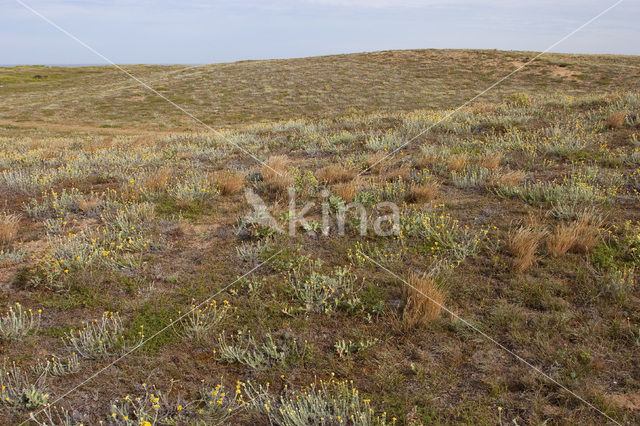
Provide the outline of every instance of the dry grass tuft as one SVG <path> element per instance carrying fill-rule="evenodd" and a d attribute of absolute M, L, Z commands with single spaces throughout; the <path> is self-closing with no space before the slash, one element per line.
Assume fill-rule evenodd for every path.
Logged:
<path fill-rule="evenodd" d="M 356 173 L 354 169 L 349 169 L 340 164 L 331 164 L 320 169 L 316 172 L 316 176 L 319 181 L 325 182 L 330 184 L 350 181 L 354 177 Z"/>
<path fill-rule="evenodd" d="M 534 229 L 534 228 L 530 226 L 528 227 L 522 227 L 515 231 L 510 232 L 509 237 L 508 246 L 511 253 L 514 257 L 514 266 L 517 272 L 522 272 L 526 270 L 534 264 L 536 260 L 536 254 L 540 241 L 546 234 L 546 232 Z"/>
<path fill-rule="evenodd" d="M 448 168 L 452 171 L 458 172 L 463 170 L 466 166 L 468 162 L 468 156 L 465 154 L 458 154 L 448 157 L 446 161 Z"/>
<path fill-rule="evenodd" d="M 236 193 L 240 191 L 244 188 L 245 178 L 244 174 L 234 171 L 225 170 L 214 173 L 212 177 L 212 181 L 216 184 L 222 195 L 228 195 Z"/>
<path fill-rule="evenodd" d="M 409 196 L 412 201 L 427 202 L 433 200 L 436 196 L 439 190 L 440 185 L 435 182 L 431 182 L 423 184 L 415 184 L 411 186 L 409 192 Z"/>
<path fill-rule="evenodd" d="M 566 223 L 556 226 L 554 233 L 547 239 L 547 248 L 550 253 L 557 256 L 563 255 L 570 250 L 587 253 L 595 246 L 598 241 L 599 229 L 602 225 L 602 218 L 590 212 L 585 212 L 574 221 L 570 223 Z"/>
<path fill-rule="evenodd" d="M 267 164 L 262 166 L 261 171 L 264 183 L 271 189 L 277 191 L 284 191 L 293 184 L 294 180 L 292 175 L 288 170 L 288 166 L 290 163 L 290 159 L 285 155 L 280 155 L 276 156 L 273 156 L 268 159 Z"/>
<path fill-rule="evenodd" d="M 503 152 L 493 152 L 491 153 L 487 153 L 479 157 L 479 164 L 483 167 L 489 170 L 497 170 L 503 157 Z"/>
<path fill-rule="evenodd" d="M 489 180 L 488 185 L 491 187 L 503 187 L 512 188 L 520 184 L 520 183 L 526 176 L 525 172 L 518 170 L 514 171 L 508 171 L 500 173 L 495 175 Z"/>
<path fill-rule="evenodd" d="M 8 244 L 12 242 L 17 236 L 20 218 L 19 216 L 14 214 L 9 214 L 5 212 L 0 213 L 0 243 L 4 244 Z"/>
<path fill-rule="evenodd" d="M 623 111 L 619 111 L 613 113 L 608 116 L 605 123 L 606 127 L 613 129 L 620 128 L 624 126 L 627 114 Z"/>
<path fill-rule="evenodd" d="M 372 172 L 379 173 L 383 172 L 389 169 L 391 165 L 390 163 L 390 159 L 387 153 L 383 152 L 378 152 L 367 155 L 366 160 L 366 165 Z"/>
<path fill-rule="evenodd" d="M 103 201 L 98 197 L 94 195 L 89 196 L 79 197 L 77 200 L 77 206 L 82 212 L 86 214 L 97 209 L 101 205 Z"/>
<path fill-rule="evenodd" d="M 411 171 L 410 167 L 406 165 L 401 165 L 395 168 L 390 168 L 385 171 L 384 175 L 383 180 L 393 180 L 397 178 L 408 179 L 410 175 Z"/>
<path fill-rule="evenodd" d="M 437 155 L 433 154 L 425 154 L 417 160 L 415 164 L 415 167 L 419 169 L 429 169 L 431 168 L 440 161 L 440 159 Z"/>
<path fill-rule="evenodd" d="M 347 202 L 351 202 L 355 196 L 358 190 L 360 184 L 357 178 L 349 182 L 343 183 L 338 184 L 333 187 L 333 192 L 338 196 Z"/>
<path fill-rule="evenodd" d="M 149 173 L 143 178 L 142 187 L 146 190 L 152 192 L 160 192 L 164 190 L 167 186 L 170 181 L 172 176 L 174 173 L 173 169 L 167 168 L 160 168 Z"/>
<path fill-rule="evenodd" d="M 96 139 L 88 141 L 83 144 L 82 149 L 86 152 L 94 152 L 102 150 L 107 150 L 112 147 L 115 140 L 113 137 L 107 137 L 100 139 Z"/>
<path fill-rule="evenodd" d="M 413 273 L 408 278 L 409 285 L 403 284 L 403 296 L 405 300 L 405 305 L 402 320 L 410 329 L 421 325 L 425 325 L 439 317 L 442 311 L 442 307 L 446 300 L 446 295 L 443 289 L 436 282 L 433 277 L 426 275 L 420 275 Z"/>

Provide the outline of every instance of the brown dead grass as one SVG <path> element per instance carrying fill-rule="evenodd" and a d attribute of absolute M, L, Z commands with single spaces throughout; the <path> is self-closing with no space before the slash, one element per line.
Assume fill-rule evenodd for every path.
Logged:
<path fill-rule="evenodd" d="M 468 162 L 468 156 L 465 154 L 456 154 L 447 158 L 446 162 L 448 167 L 452 171 L 459 172 L 465 168 Z"/>
<path fill-rule="evenodd" d="M 518 185 L 526 176 L 525 172 L 518 170 L 514 171 L 509 171 L 501 172 L 496 174 L 489 180 L 488 185 L 491 187 L 498 187 L 502 186 L 512 188 Z"/>
<path fill-rule="evenodd" d="M 497 170 L 499 167 L 503 157 L 503 152 L 494 152 L 492 153 L 487 153 L 480 156 L 479 160 L 479 164 L 483 167 L 489 170 Z"/>
<path fill-rule="evenodd" d="M 426 202 L 430 201 L 434 199 L 438 193 L 440 186 L 437 182 L 428 182 L 430 183 L 418 184 L 414 184 L 410 187 L 409 192 L 409 196 L 412 201 L 422 202 Z"/>
<path fill-rule="evenodd" d="M 143 178 L 142 187 L 146 190 L 152 192 L 159 192 L 165 189 L 170 181 L 174 173 L 174 170 L 170 168 L 160 168 L 149 173 Z"/>
<path fill-rule="evenodd" d="M 337 184 L 333 187 L 333 192 L 338 196 L 347 202 L 351 202 L 355 196 L 358 190 L 360 184 L 357 178 L 349 182 Z"/>
<path fill-rule="evenodd" d="M 405 179 L 405 180 L 409 178 L 412 169 L 408 166 L 403 164 L 398 167 L 388 168 L 384 173 L 382 179 L 388 181 L 393 180 L 399 178 Z"/>
<path fill-rule="evenodd" d="M 4 212 L 0 214 L 0 243 L 4 244 L 8 244 L 14 241 L 17 236 L 19 227 L 19 223 L 20 219 L 18 215 L 10 214 Z"/>
<path fill-rule="evenodd" d="M 546 233 L 531 226 L 527 227 L 521 227 L 509 233 L 508 247 L 511 253 L 514 257 L 513 265 L 517 272 L 523 272 L 532 266 L 536 260 L 536 252 L 540 242 Z"/>
<path fill-rule="evenodd" d="M 619 111 L 613 113 L 608 116 L 605 123 L 606 127 L 613 129 L 617 129 L 624 126 L 627 114 L 623 111 Z"/>
<path fill-rule="evenodd" d="M 284 191 L 293 184 L 293 177 L 288 170 L 288 167 L 290 163 L 290 159 L 285 155 L 277 155 L 269 158 L 266 164 L 262 166 L 261 171 L 264 183 L 266 184 L 269 189 L 279 192 Z"/>
<path fill-rule="evenodd" d="M 442 311 L 442 307 L 446 300 L 446 294 L 442 288 L 436 282 L 433 277 L 426 275 L 419 275 L 412 272 L 407 281 L 409 285 L 403 284 L 403 296 L 405 301 L 405 305 L 402 318 L 405 325 L 412 328 L 430 323 L 439 317 Z"/>
<path fill-rule="evenodd" d="M 316 172 L 316 176 L 319 181 L 331 184 L 336 183 L 342 182 L 346 182 L 350 180 L 355 176 L 356 172 L 355 170 L 347 168 L 340 164 L 331 164 L 320 169 Z"/>
<path fill-rule="evenodd" d="M 78 208 L 85 214 L 93 210 L 95 210 L 102 204 L 102 200 L 98 197 L 94 195 L 86 196 L 78 198 L 77 203 Z"/>
<path fill-rule="evenodd" d="M 599 235 L 599 229 L 602 225 L 602 219 L 598 216 L 592 213 L 585 212 L 575 221 L 558 225 L 555 229 L 553 234 L 549 236 L 546 242 L 548 251 L 555 256 L 559 256 L 564 254 L 571 250 L 584 253 L 588 252 L 597 244 Z"/>
<path fill-rule="evenodd" d="M 425 154 L 419 158 L 415 163 L 415 167 L 419 169 L 428 169 L 432 167 L 433 165 L 437 164 L 439 160 L 440 160 L 438 156 L 434 154 Z"/>
<path fill-rule="evenodd" d="M 212 176 L 212 181 L 216 184 L 222 195 L 230 195 L 236 193 L 240 191 L 244 188 L 245 180 L 244 174 L 235 171 L 227 170 L 215 172 Z"/>
<path fill-rule="evenodd" d="M 387 170 L 391 167 L 390 159 L 387 153 L 383 152 L 378 152 L 367 155 L 366 160 L 366 165 L 372 172 L 380 174 Z"/>

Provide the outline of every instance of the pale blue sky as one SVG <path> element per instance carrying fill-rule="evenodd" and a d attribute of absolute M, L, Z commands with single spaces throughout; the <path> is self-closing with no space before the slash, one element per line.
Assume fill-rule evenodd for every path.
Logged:
<path fill-rule="evenodd" d="M 612 4 L 616 0 L 449 0 L 247 0 L 243 1 L 165 0 L 23 0 L 28 4 L 116 63 L 200 63 L 225 62 L 246 59 L 283 58 L 392 49 L 427 48 L 475 48 L 541 51 Z M 104 61 L 27 10 L 14 0 L 0 0 L 0 64 L 98 64 Z M 552 50 L 559 52 L 640 54 L 640 0 L 626 0 L 607 14 Z"/>

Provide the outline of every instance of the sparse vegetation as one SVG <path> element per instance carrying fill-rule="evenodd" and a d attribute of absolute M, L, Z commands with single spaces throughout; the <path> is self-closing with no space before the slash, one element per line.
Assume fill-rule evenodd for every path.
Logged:
<path fill-rule="evenodd" d="M 461 51 L 397 51 L 344 56 L 204 66 L 200 69 L 130 66 L 131 70 L 179 105 L 191 103 L 198 116 L 220 133 L 201 128 L 150 92 L 131 89 L 111 67 L 0 67 L 0 283 L 7 312 L 0 317 L 0 336 L 5 363 L 0 408 L 4 423 L 69 424 L 379 424 L 601 424 L 605 418 L 467 326 L 471 324 L 622 424 L 639 423 L 637 407 L 630 405 L 638 391 L 640 231 L 638 202 L 640 191 L 638 57 L 545 54 L 516 75 L 450 116 L 453 109 L 531 57 L 531 52 Z M 242 150 L 251 151 L 268 164 L 260 164 Z"/>

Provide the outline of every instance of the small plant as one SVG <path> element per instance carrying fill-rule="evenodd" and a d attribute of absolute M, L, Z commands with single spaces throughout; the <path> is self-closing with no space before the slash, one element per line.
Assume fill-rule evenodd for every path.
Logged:
<path fill-rule="evenodd" d="M 473 232 L 468 226 L 463 226 L 455 219 L 441 210 L 442 205 L 435 207 L 431 210 L 409 210 L 403 213 L 400 218 L 400 224 L 403 238 L 419 240 L 421 249 L 426 251 L 437 259 L 442 260 L 451 267 L 457 266 L 467 257 L 473 255 L 477 252 L 481 239 L 488 231 Z"/>
<path fill-rule="evenodd" d="M 212 198 L 213 198 L 221 192 L 213 185 L 212 185 L 210 176 L 205 173 L 199 172 L 189 172 L 168 189 L 168 193 L 177 203 L 184 204 L 201 201 Z"/>
<path fill-rule="evenodd" d="M 365 147 L 370 151 L 376 152 L 381 151 L 390 153 L 399 148 L 405 143 L 405 141 L 400 134 L 394 132 L 390 132 L 384 134 L 380 136 L 373 135 L 368 137 L 365 143 Z"/>
<path fill-rule="evenodd" d="M 0 268 L 12 266 L 18 264 L 24 260 L 25 256 L 25 251 L 18 249 L 11 250 L 9 251 L 5 251 L 0 249 Z"/>
<path fill-rule="evenodd" d="M 623 267 L 622 269 L 612 270 L 606 272 L 602 278 L 603 285 L 605 292 L 618 302 L 621 306 L 626 300 L 628 293 L 634 289 L 635 285 L 635 267 Z"/>
<path fill-rule="evenodd" d="M 489 170 L 483 167 L 474 167 L 470 168 L 466 168 L 460 171 L 452 171 L 451 176 L 453 185 L 458 188 L 473 188 L 485 185 L 490 174 Z"/>
<path fill-rule="evenodd" d="M 172 404 L 168 399 L 166 395 L 171 394 L 171 388 L 165 393 L 160 391 L 154 386 L 149 386 L 145 383 L 141 384 L 143 392 L 140 396 L 127 395 L 111 403 L 111 421 L 116 424 L 128 426 L 150 426 L 170 424 L 180 424 L 178 418 L 185 407 L 179 403 Z"/>
<path fill-rule="evenodd" d="M 39 410 L 38 414 L 29 413 L 29 419 L 39 426 L 78 426 L 78 424 L 73 421 L 69 413 L 65 408 L 53 406 L 48 404 Z"/>
<path fill-rule="evenodd" d="M 282 365 L 290 355 L 298 354 L 300 352 L 297 342 L 294 340 L 281 345 L 276 344 L 271 334 L 267 333 L 263 341 L 259 344 L 250 332 L 245 338 L 241 332 L 236 337 L 236 343 L 229 344 L 224 334 L 220 335 L 218 339 L 218 348 L 215 353 L 219 360 L 231 363 L 236 362 L 247 366 L 253 369 L 258 369 L 276 365 Z"/>
<path fill-rule="evenodd" d="M 306 232 L 313 233 L 317 233 L 322 230 L 322 223 L 319 222 L 314 220 L 309 220 L 303 223 L 303 228 Z"/>
<path fill-rule="evenodd" d="M 317 193 L 319 186 L 318 181 L 314 175 L 310 170 L 300 170 L 296 168 L 291 170 L 294 177 L 294 184 L 293 186 L 297 194 L 301 195 L 302 197 L 306 197 L 313 196 Z"/>
<path fill-rule="evenodd" d="M 40 324 L 41 316 L 41 309 L 34 313 L 31 309 L 24 309 L 20 303 L 16 302 L 15 305 L 9 307 L 8 311 L 0 319 L 0 337 L 9 340 L 17 340 L 38 329 Z"/>
<path fill-rule="evenodd" d="M 124 346 L 124 329 L 120 318 L 118 312 L 104 312 L 101 318 L 88 323 L 84 323 L 80 329 L 71 331 L 63 338 L 69 349 L 84 358 L 91 359 L 96 359 L 113 355 L 119 353 Z M 144 337 L 140 331 L 139 335 L 141 340 Z"/>
<path fill-rule="evenodd" d="M 402 260 L 403 256 L 408 249 L 405 247 L 397 247 L 391 244 L 381 246 L 368 241 L 363 242 L 357 241 L 354 245 L 354 247 L 347 250 L 347 257 L 353 262 L 358 265 L 362 265 L 369 261 L 367 258 L 371 258 L 376 262 L 388 267 L 390 267 L 398 262 Z"/>
<path fill-rule="evenodd" d="M 338 306 L 341 301 L 347 301 L 355 297 L 355 287 L 356 277 L 352 274 L 348 268 L 339 267 L 333 270 L 331 274 L 327 275 L 315 271 L 311 271 L 308 275 L 304 275 L 300 268 L 295 269 L 289 278 L 289 282 L 296 297 L 304 306 L 306 312 L 322 312 L 329 313 Z"/>
<path fill-rule="evenodd" d="M 296 391 L 289 389 L 286 385 L 280 397 L 271 397 L 268 386 L 254 386 L 250 381 L 245 387 L 251 410 L 268 418 L 270 424 L 285 426 L 302 426 L 314 424 L 325 424 L 329 425 L 350 424 L 366 426 L 375 425 L 383 426 L 387 424 L 386 415 L 376 416 L 370 405 L 370 400 L 361 397 L 359 392 L 353 385 L 353 381 L 330 381 L 310 385 L 302 391 Z"/>
<path fill-rule="evenodd" d="M 205 337 L 221 323 L 233 309 L 228 301 L 224 300 L 219 306 L 216 300 L 211 300 L 203 305 L 196 306 L 192 299 L 192 305 L 190 310 L 183 319 L 179 321 L 180 334 L 189 338 L 198 340 Z"/>
<path fill-rule="evenodd" d="M 480 156 L 478 160 L 480 167 L 491 171 L 495 171 L 499 169 L 501 162 L 503 158 L 503 153 L 499 151 L 493 152 L 488 152 Z"/>
<path fill-rule="evenodd" d="M 205 408 L 200 410 L 200 414 L 204 417 L 209 424 L 222 424 L 230 418 L 235 412 L 244 407 L 248 403 L 244 400 L 243 393 L 244 383 L 237 381 L 235 391 L 227 390 L 222 382 L 218 384 L 213 388 L 201 390 L 199 404 Z"/>
<path fill-rule="evenodd" d="M 342 339 L 336 342 L 334 346 L 339 357 L 342 358 L 347 356 L 367 349 L 373 346 L 377 343 L 378 339 L 370 339 L 360 340 L 356 342 L 351 341 L 347 341 Z"/>
<path fill-rule="evenodd" d="M 241 244 L 240 246 L 236 247 L 236 251 L 238 258 L 247 263 L 252 267 L 256 266 L 261 262 L 263 254 L 272 248 L 272 240 L 268 238 L 263 241 L 258 241 L 254 243 L 250 243 L 246 242 Z"/>
<path fill-rule="evenodd" d="M 523 92 L 519 92 L 513 94 L 508 97 L 508 100 L 509 104 L 518 107 L 527 107 L 531 105 L 531 100 L 528 94 Z"/>
<path fill-rule="evenodd" d="M 34 409 L 47 404 L 50 395 L 44 391 L 41 384 L 42 378 L 33 383 L 29 379 L 26 373 L 19 369 L 14 363 L 11 368 L 0 371 L 0 402 L 11 407 L 22 407 L 28 409 Z"/>
<path fill-rule="evenodd" d="M 408 278 L 407 283 L 403 283 L 402 292 L 405 303 L 402 318 L 404 323 L 410 328 L 428 324 L 439 317 L 446 300 L 446 294 L 441 284 L 437 283 L 435 278 L 426 274 L 422 275 L 412 273 Z"/>
<path fill-rule="evenodd" d="M 40 361 L 32 368 L 35 373 L 39 375 L 47 374 L 48 375 L 58 377 L 78 372 L 80 368 L 78 356 L 74 353 L 66 357 L 59 357 L 54 354 L 47 358 L 44 362 Z"/>

